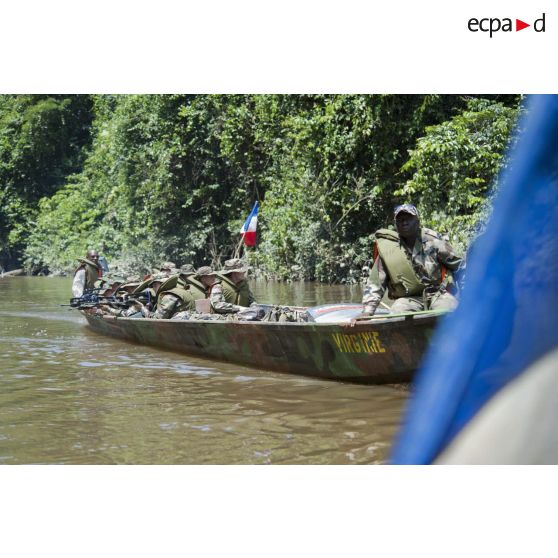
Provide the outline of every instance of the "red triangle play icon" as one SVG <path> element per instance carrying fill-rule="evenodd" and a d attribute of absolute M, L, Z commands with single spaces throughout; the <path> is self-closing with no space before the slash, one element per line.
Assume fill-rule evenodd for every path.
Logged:
<path fill-rule="evenodd" d="M 516 31 L 519 31 L 526 28 L 530 26 L 531 25 L 522 21 L 523 20 L 516 19 Z"/>

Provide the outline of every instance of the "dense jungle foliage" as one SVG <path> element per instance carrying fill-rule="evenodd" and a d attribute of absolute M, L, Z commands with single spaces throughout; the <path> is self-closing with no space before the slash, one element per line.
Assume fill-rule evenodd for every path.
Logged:
<path fill-rule="evenodd" d="M 256 199 L 260 201 L 258 245 L 246 255 L 260 272 L 272 277 L 340 281 L 359 281 L 371 257 L 371 237 L 376 228 L 391 224 L 393 205 L 409 201 L 420 207 L 422 223 L 447 235 L 460 252 L 464 252 L 486 218 L 497 173 L 505 162 L 505 155 L 520 108 L 520 96 L 362 95 L 0 95 L 0 263 L 4 268 L 24 265 L 29 272 L 68 272 L 89 247 L 95 247 L 124 271 L 146 270 L 163 261 L 217 264 L 233 254 L 239 240 L 239 229 Z"/>

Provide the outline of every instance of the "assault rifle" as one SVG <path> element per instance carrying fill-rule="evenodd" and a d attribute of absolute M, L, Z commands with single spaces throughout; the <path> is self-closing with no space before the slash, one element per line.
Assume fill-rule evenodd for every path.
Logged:
<path fill-rule="evenodd" d="M 100 289 L 94 289 L 89 291 L 88 291 L 80 297 L 74 297 L 70 299 L 70 304 L 63 304 L 60 306 L 68 306 L 79 310 L 89 308 L 93 308 L 105 304 L 115 307 L 126 308 L 137 302 L 144 304 L 151 303 L 151 297 L 149 293 L 142 293 L 135 295 L 126 295 L 117 297 L 113 295 L 105 296 L 99 294 Z"/>

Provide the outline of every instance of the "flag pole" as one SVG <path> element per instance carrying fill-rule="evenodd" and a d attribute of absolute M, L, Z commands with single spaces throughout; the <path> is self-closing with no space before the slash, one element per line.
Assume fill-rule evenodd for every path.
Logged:
<path fill-rule="evenodd" d="M 239 258 L 240 251 L 244 240 L 244 235 L 241 234 L 241 237 L 239 242 L 237 245 L 233 254 L 233 258 Z"/>

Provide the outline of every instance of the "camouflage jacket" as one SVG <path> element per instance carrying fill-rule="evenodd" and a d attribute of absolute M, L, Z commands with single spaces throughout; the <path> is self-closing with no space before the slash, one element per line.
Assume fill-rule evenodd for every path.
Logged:
<path fill-rule="evenodd" d="M 130 317 L 140 313 L 142 317 L 149 317 L 149 312 L 140 302 L 135 302 L 127 308 L 114 308 L 109 305 L 105 305 L 101 306 L 101 311 L 105 314 L 113 315 L 119 317 Z"/>
<path fill-rule="evenodd" d="M 160 293 L 157 302 L 156 308 L 151 317 L 158 319 L 169 319 L 176 313 L 187 310 L 190 311 L 195 311 L 195 299 L 200 298 L 200 294 L 182 286 L 175 287 L 176 288 Z"/>
<path fill-rule="evenodd" d="M 227 276 L 219 276 L 219 280 L 213 286 L 211 292 L 210 299 L 212 311 L 218 314 L 222 314 L 235 313 L 255 302 L 254 296 L 250 290 L 247 282 L 243 281 L 236 286 Z"/>
<path fill-rule="evenodd" d="M 442 282 L 442 266 L 451 272 L 458 270 L 462 260 L 454 251 L 451 245 L 433 230 L 421 227 L 412 251 L 400 240 L 399 245 L 405 252 L 411 264 L 417 279 L 426 287 L 440 288 Z M 390 263 L 384 261 L 379 254 L 375 260 L 367 283 L 364 289 L 362 302 L 365 311 L 373 313 L 381 301 L 387 288 L 390 295 L 393 294 L 393 283 L 389 273 Z"/>

